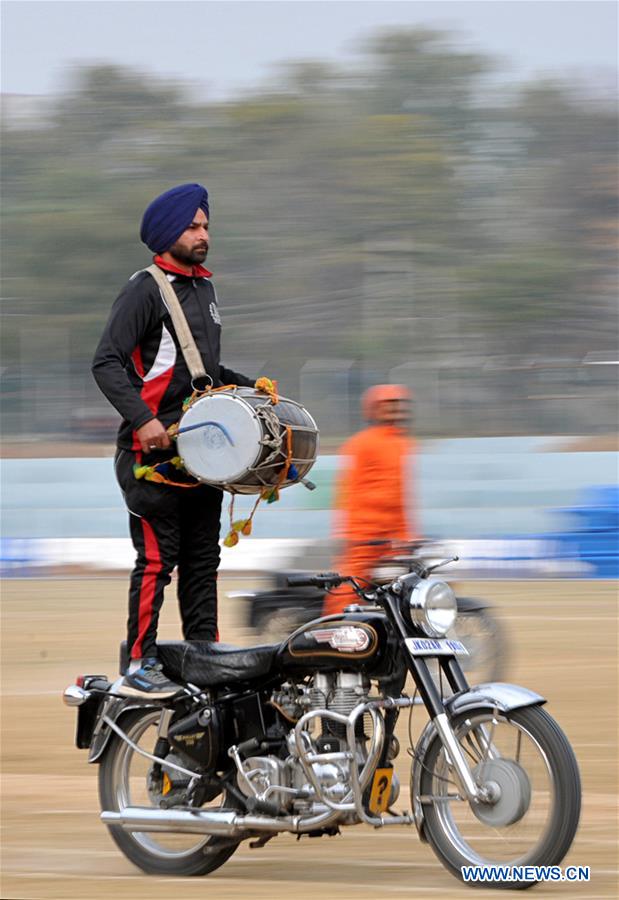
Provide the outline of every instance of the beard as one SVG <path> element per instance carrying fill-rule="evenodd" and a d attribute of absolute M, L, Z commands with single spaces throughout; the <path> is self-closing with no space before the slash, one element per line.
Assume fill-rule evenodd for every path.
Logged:
<path fill-rule="evenodd" d="M 179 243 L 175 243 L 170 249 L 169 252 L 175 259 L 187 265 L 196 265 L 204 262 L 208 254 L 208 245 L 200 245 L 191 249 L 188 249 Z"/>

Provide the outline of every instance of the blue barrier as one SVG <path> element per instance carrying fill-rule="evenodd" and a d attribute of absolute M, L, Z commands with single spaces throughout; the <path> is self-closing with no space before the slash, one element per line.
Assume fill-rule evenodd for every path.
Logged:
<path fill-rule="evenodd" d="M 599 485 L 585 489 L 581 495 L 582 501 L 579 505 L 565 508 L 561 511 L 575 522 L 576 527 L 554 535 L 548 535 L 557 541 L 557 554 L 563 558 L 580 561 L 591 567 L 592 577 L 601 578 L 619 578 L 619 485 Z"/>
<path fill-rule="evenodd" d="M 0 538 L 0 575 L 22 574 L 43 562 L 41 551 L 41 542 L 26 538 Z"/>
<path fill-rule="evenodd" d="M 520 560 L 524 571 L 573 575 L 578 572 L 587 577 L 619 578 L 619 486 L 610 483 L 617 473 L 617 456 L 613 453 L 580 453 L 538 452 L 541 447 L 521 446 L 522 442 L 496 438 L 428 443 L 417 459 L 415 502 L 423 533 L 446 541 L 488 542 L 479 558 L 482 562 L 503 561 L 514 578 Z M 127 518 L 109 459 L 3 459 L 0 467 L 3 497 L 0 550 L 0 572 L 11 575 L 36 571 L 49 562 L 48 539 L 72 541 L 126 539 Z M 331 532 L 332 481 L 339 460 L 335 457 L 320 457 L 312 474 L 318 489 L 311 494 L 299 486 L 284 491 L 279 504 L 262 511 L 255 524 L 253 538 L 278 541 L 293 539 L 314 542 L 327 539 Z M 254 502 L 252 497 L 238 497 L 237 512 L 239 516 Z M 224 530 L 227 524 L 227 509 L 223 510 Z M 591 486 L 595 478 L 606 483 Z"/>

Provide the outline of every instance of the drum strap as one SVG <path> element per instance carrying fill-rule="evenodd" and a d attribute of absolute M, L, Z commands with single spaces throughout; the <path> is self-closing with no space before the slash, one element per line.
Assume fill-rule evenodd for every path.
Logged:
<path fill-rule="evenodd" d="M 192 378 L 193 394 L 183 406 L 183 411 L 204 391 L 196 388 L 193 382 L 198 378 L 210 378 L 206 373 L 203 362 L 175 291 L 165 274 L 158 266 L 152 264 L 144 270 L 152 276 L 159 288 L 171 318 L 182 353 Z M 238 533 L 251 534 L 252 519 L 261 500 L 266 499 L 268 503 L 278 499 L 279 489 L 287 477 L 291 467 L 292 447 L 291 428 L 287 425 L 287 449 L 285 462 L 276 485 L 261 492 L 248 519 L 232 522 L 234 504 L 232 499 L 230 509 L 231 529 L 223 544 L 231 547 L 238 542 Z M 162 463 L 154 466 L 134 467 L 134 477 L 180 487 L 196 487 L 200 485 L 199 481 L 194 484 L 170 481 L 162 471 Z M 266 394 L 273 406 L 279 402 L 277 382 L 264 377 L 256 381 L 256 389 Z M 167 430 L 173 439 L 179 432 L 179 427 L 176 423 Z M 177 457 L 170 461 L 178 468 L 182 468 L 182 461 Z M 231 385 L 218 388 L 213 391 L 226 390 L 236 386 Z"/>
<path fill-rule="evenodd" d="M 199 377 L 207 377 L 200 353 L 199 353 L 177 295 L 167 277 L 159 267 L 154 264 L 145 269 L 154 279 L 160 288 L 166 306 L 170 314 L 183 356 L 193 380 Z"/>

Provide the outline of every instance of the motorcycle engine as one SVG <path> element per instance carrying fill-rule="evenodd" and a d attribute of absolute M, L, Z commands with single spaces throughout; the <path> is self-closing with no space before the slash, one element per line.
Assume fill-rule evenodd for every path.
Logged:
<path fill-rule="evenodd" d="M 288 755 L 283 758 L 275 756 L 251 757 L 243 761 L 243 775 L 237 777 L 238 787 L 247 796 L 258 796 L 262 799 L 277 803 L 284 811 L 309 812 L 312 806 L 312 801 L 295 799 L 296 790 L 310 796 L 314 792 L 299 758 L 293 730 L 291 728 L 286 740 Z M 339 671 L 334 673 L 316 673 L 309 686 L 304 685 L 286 684 L 272 696 L 272 703 L 288 722 L 294 722 L 307 712 L 324 709 L 347 716 L 357 705 L 368 700 L 371 681 L 360 673 Z M 356 746 L 348 749 L 345 726 L 330 719 L 316 717 L 312 733 L 308 735 L 308 751 L 315 753 L 328 753 L 350 749 L 356 754 L 360 765 L 365 759 L 365 738 L 362 719 L 358 722 Z M 341 801 L 349 791 L 350 770 L 348 760 L 337 760 L 311 763 L 314 773 L 326 797 L 336 802 Z"/>
<path fill-rule="evenodd" d="M 316 673 L 310 692 L 311 709 L 323 708 L 347 716 L 358 704 L 365 702 L 368 698 L 370 686 L 370 680 L 359 673 L 341 672 L 333 674 Z M 323 723 L 323 732 L 345 736 L 345 727 L 331 720 L 325 719 Z"/>

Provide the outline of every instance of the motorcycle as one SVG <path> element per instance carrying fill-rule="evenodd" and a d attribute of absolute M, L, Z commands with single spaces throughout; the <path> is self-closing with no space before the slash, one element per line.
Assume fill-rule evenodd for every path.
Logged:
<path fill-rule="evenodd" d="M 259 591 L 232 591 L 227 596 L 243 601 L 246 606 L 246 624 L 260 640 L 270 643 L 283 640 L 286 636 L 306 622 L 321 615 L 325 592 L 313 587 L 290 587 L 287 579 L 292 575 L 308 575 L 312 573 L 291 570 L 269 573 L 270 583 L 266 589 Z M 469 681 L 473 683 L 504 680 L 509 662 L 509 644 L 505 630 L 486 600 L 457 594 L 457 619 L 455 625 L 457 636 L 467 648 L 468 656 L 462 659 L 461 664 Z M 374 567 L 369 578 L 376 584 L 385 584 L 399 576 L 410 573 L 417 561 L 436 559 L 439 551 L 445 548 L 427 541 L 417 541 L 405 543 L 377 540 L 368 543 L 384 547 L 384 554 Z"/>
<path fill-rule="evenodd" d="M 579 820 L 581 796 L 578 766 L 567 738 L 543 707 L 545 698 L 521 686 L 497 682 L 470 686 L 458 661 L 468 652 L 460 640 L 446 637 L 457 617 L 457 600 L 448 584 L 429 577 L 445 560 L 429 566 L 417 561 L 412 571 L 370 591 L 352 578 L 333 573 L 289 577 L 291 586 L 330 589 L 348 582 L 364 605 L 352 604 L 343 614 L 319 618 L 301 626 L 280 643 L 243 648 L 204 642 L 160 641 L 157 649 L 166 674 L 183 688 L 167 700 L 123 696 L 105 676 L 85 675 L 64 691 L 65 703 L 78 708 L 76 746 L 89 750 L 88 762 L 98 763 L 101 818 L 123 854 L 147 873 L 183 876 L 208 874 L 223 865 L 246 839 L 257 849 L 282 832 L 314 836 L 336 835 L 342 827 L 364 824 L 377 828 L 414 827 L 448 870 L 461 879 L 463 866 L 501 865 L 512 868 L 513 880 L 498 886 L 531 887 L 522 867 L 558 865 L 571 846 Z M 411 728 L 395 730 L 400 714 L 412 712 L 416 699 L 403 691 L 409 675 L 429 717 L 416 741 Z M 395 810 L 401 788 L 393 767 L 404 737 L 411 757 L 409 811 Z M 441 673 L 437 682 L 427 666 L 435 660 Z M 128 664 L 126 645 L 121 647 L 121 672 Z"/>

